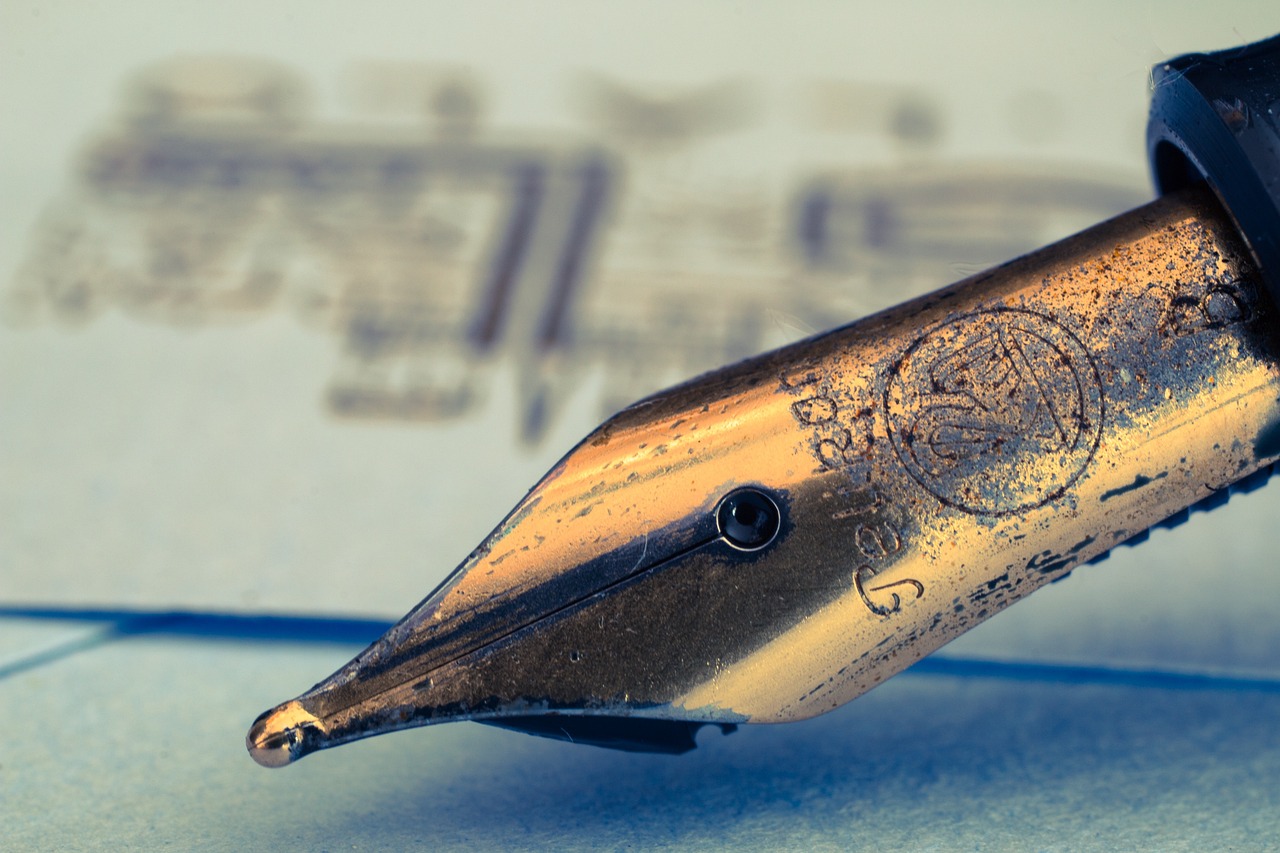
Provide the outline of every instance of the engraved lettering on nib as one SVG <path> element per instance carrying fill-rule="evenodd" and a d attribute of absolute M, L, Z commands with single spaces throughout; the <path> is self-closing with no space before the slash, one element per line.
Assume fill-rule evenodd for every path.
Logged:
<path fill-rule="evenodd" d="M 882 602 L 872 598 L 870 594 L 897 588 L 901 591 L 908 589 L 915 593 L 907 600 L 914 600 L 923 596 L 925 589 L 921 582 L 913 578 L 905 578 L 893 582 L 867 587 L 869 583 L 886 567 L 887 561 L 903 549 L 903 538 L 898 529 L 888 522 L 882 522 L 877 525 L 859 525 L 854 535 L 854 540 L 860 555 L 867 560 L 853 571 L 853 584 L 864 604 L 872 613 L 881 616 L 888 616 L 901 610 L 902 600 L 898 592 L 891 592 Z"/>
<path fill-rule="evenodd" d="M 888 616 L 901 610 L 902 600 L 898 592 L 891 593 L 891 601 L 887 604 L 878 603 L 869 596 L 868 592 L 878 592 L 896 588 L 907 589 L 915 592 L 908 601 L 923 597 L 924 587 L 920 581 L 910 578 L 878 586 L 867 588 L 865 584 L 868 579 L 875 574 L 865 565 L 859 567 L 853 574 L 854 585 L 864 604 L 873 613 L 880 616 Z"/>
<path fill-rule="evenodd" d="M 1002 308 L 963 315 L 934 328 L 917 340 L 888 372 L 885 395 L 888 430 L 895 453 L 915 480 L 945 504 L 972 514 L 1005 515 L 1029 510 L 1061 497 L 1088 467 L 1100 440 L 1104 406 L 1100 377 L 1088 350 L 1068 328 L 1047 316 L 1027 310 Z"/>
<path fill-rule="evenodd" d="M 1232 280 L 1183 281 L 1174 286 L 1161 326 L 1161 332 L 1168 336 L 1176 337 L 1190 335 L 1197 332 L 1224 328 L 1252 321 L 1255 315 L 1254 301 L 1240 283 Z"/>

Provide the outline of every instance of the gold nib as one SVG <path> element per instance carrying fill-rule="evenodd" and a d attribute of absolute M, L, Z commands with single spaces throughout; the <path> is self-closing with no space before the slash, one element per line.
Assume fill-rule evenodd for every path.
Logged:
<path fill-rule="evenodd" d="M 1219 111 L 1237 93 L 1273 98 L 1280 81 L 1279 38 L 1208 62 L 1193 56 L 1162 67 L 1153 112 L 1153 159 L 1162 175 L 1163 198 L 1045 249 L 842 328 L 692 380 L 621 411 L 566 455 L 446 581 L 385 635 L 328 679 L 258 719 L 247 736 L 250 754 L 264 766 L 282 766 L 318 749 L 412 726 L 472 720 L 579 743 L 673 753 L 693 748 L 697 726 L 804 720 L 848 702 L 1033 591 L 1242 481 L 1258 482 L 1280 461 L 1280 181 L 1280 134 L 1258 114 L 1233 126 L 1177 112 L 1188 103 Z M 1209 153 L 1239 149 L 1241 161 L 1201 182 L 1174 147 L 1178 128 L 1226 133 L 1202 143 Z M 1221 63 L 1236 63 L 1238 87 L 1194 100 L 1179 87 L 1216 82 Z"/>

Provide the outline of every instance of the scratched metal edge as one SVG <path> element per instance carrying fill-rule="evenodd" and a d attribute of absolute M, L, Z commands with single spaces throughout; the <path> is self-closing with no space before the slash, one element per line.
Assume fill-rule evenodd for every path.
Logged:
<path fill-rule="evenodd" d="M 35 606 L 0 606 L 0 620 L 105 624 L 102 631 L 0 665 L 0 680 L 121 640 L 132 638 L 170 638 L 214 642 L 281 643 L 303 645 L 357 645 L 370 643 L 394 624 L 389 620 L 297 614 L 242 614 L 207 611 L 106 608 L 70 608 Z M 938 653 L 913 664 L 904 674 L 933 677 L 1110 686 L 1152 689 L 1280 694 L 1280 678 L 1186 670 L 1114 667 L 1096 665 L 958 657 Z"/>

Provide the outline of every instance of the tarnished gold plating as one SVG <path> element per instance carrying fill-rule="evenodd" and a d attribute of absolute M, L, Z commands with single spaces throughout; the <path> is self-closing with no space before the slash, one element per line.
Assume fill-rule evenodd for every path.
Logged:
<path fill-rule="evenodd" d="M 1164 198 L 1052 247 L 849 326 L 719 371 L 640 402 L 606 422 L 558 464 L 445 584 L 346 668 L 264 719 L 302 738 L 283 754 L 255 725 L 249 749 L 263 763 L 283 763 L 315 749 L 398 728 L 456 719 L 500 720 L 546 714 L 734 723 L 792 721 L 830 710 L 864 692 L 1036 588 L 1278 458 L 1280 442 L 1258 441 L 1280 422 L 1280 356 L 1273 308 L 1262 297 L 1256 272 L 1230 221 L 1207 190 Z M 782 509 L 781 530 L 755 553 L 729 547 L 715 525 L 720 499 L 742 487 L 760 489 Z M 310 716 L 306 726 L 282 719 L 282 709 Z"/>

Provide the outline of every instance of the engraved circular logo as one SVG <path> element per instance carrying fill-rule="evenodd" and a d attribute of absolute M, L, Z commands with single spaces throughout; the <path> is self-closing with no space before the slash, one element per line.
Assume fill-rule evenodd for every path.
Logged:
<path fill-rule="evenodd" d="M 997 309 L 960 316 L 931 330 L 914 343 L 889 371 L 884 395 L 889 434 L 895 452 L 915 480 L 944 503 L 969 513 L 999 515 L 1027 511 L 1061 497 L 1086 468 L 1098 447 L 1103 419 L 1103 400 L 1100 376 L 1088 351 L 1069 329 L 1045 315 L 1019 309 Z"/>

